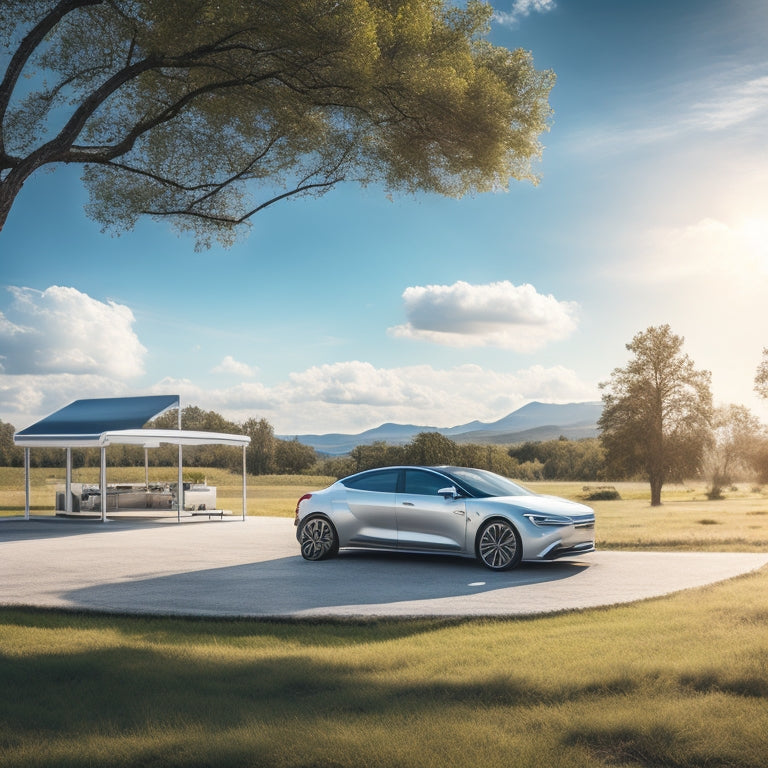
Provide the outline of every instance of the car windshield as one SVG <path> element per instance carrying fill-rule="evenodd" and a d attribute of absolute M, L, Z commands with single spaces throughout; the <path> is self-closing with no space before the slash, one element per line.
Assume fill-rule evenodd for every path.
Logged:
<path fill-rule="evenodd" d="M 528 496 L 536 494 L 504 477 L 488 471 L 470 468 L 449 467 L 445 473 L 454 478 L 467 490 L 474 496 L 481 497 Z"/>

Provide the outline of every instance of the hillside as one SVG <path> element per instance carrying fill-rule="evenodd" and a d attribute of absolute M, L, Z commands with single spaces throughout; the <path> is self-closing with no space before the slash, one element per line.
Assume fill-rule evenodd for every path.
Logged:
<path fill-rule="evenodd" d="M 365 445 L 380 441 L 400 445 L 408 443 L 420 432 L 439 432 L 457 442 L 465 443 L 469 442 L 503 444 L 556 439 L 562 435 L 572 440 L 597 436 L 597 422 L 602 411 L 602 402 L 588 402 L 564 404 L 548 404 L 534 401 L 494 422 L 489 423 L 474 421 L 448 428 L 420 425 L 405 425 L 390 423 L 356 434 L 335 433 L 320 435 L 314 434 L 279 436 L 283 439 L 296 439 L 320 452 L 335 455 L 346 454 L 358 445 Z"/>

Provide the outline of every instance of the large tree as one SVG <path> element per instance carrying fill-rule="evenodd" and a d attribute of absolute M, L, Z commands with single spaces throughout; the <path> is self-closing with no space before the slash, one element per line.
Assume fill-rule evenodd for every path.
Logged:
<path fill-rule="evenodd" d="M 539 138 L 549 119 L 548 95 L 555 79 L 551 72 L 535 70 L 529 52 L 492 46 L 485 38 L 491 18 L 491 6 L 472 0 L 458 8 L 445 0 L 1 0 L 0 19 L 0 230 L 22 185 L 38 170 L 60 164 L 81 164 L 90 199 L 88 213 L 109 230 L 129 229 L 141 215 L 170 218 L 180 230 L 192 230 L 202 245 L 214 238 L 225 243 L 258 211 L 285 197 L 322 193 L 343 180 L 379 184 L 389 192 L 427 191 L 453 196 L 508 187 L 510 178 L 536 180 L 530 164 L 541 152 Z"/>
<path fill-rule="evenodd" d="M 644 474 L 651 484 L 651 505 L 660 506 L 662 485 L 670 478 L 680 478 L 697 470 L 704 450 L 711 437 L 712 399 L 710 388 L 711 374 L 707 371 L 697 370 L 689 357 L 682 350 L 684 339 L 672 333 L 669 325 L 661 325 L 637 334 L 626 347 L 634 355 L 626 367 L 614 369 L 610 381 L 602 384 L 604 408 L 599 423 L 609 471 L 619 475 Z"/>

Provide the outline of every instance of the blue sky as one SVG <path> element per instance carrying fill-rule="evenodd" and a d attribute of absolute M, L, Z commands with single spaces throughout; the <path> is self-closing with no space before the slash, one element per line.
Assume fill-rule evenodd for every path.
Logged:
<path fill-rule="evenodd" d="M 626 343 L 648 326 L 669 323 L 698 367 L 711 370 L 716 403 L 744 403 L 765 420 L 768 408 L 753 395 L 752 382 L 768 333 L 768 5 L 762 0 L 515 0 L 496 0 L 493 43 L 532 50 L 536 67 L 556 71 L 551 131 L 544 136 L 539 185 L 513 183 L 509 192 L 455 200 L 424 196 L 389 200 L 377 188 L 338 187 L 322 198 L 286 201 L 255 216 L 249 234 L 231 248 L 195 252 L 193 240 L 175 235 L 166 224 L 146 221 L 118 238 L 102 233 L 82 210 L 87 198 L 76 169 L 60 168 L 28 180 L 0 237 L 0 417 L 20 428 L 79 397 L 164 393 L 181 394 L 183 404 L 216 410 L 236 420 L 265 417 L 279 434 L 357 432 L 389 421 L 439 426 L 499 418 L 532 400 L 560 402 L 600 399 L 598 384 L 627 361 Z"/>

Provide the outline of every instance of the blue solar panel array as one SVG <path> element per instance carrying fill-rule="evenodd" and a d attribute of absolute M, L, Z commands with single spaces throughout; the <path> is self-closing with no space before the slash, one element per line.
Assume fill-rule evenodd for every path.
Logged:
<path fill-rule="evenodd" d="M 179 395 L 159 395 L 132 397 L 84 399 L 75 401 L 45 418 L 16 433 L 15 438 L 51 436 L 78 438 L 96 437 L 107 431 L 141 428 L 149 421 L 171 407 L 178 407 L 180 400 Z"/>

